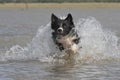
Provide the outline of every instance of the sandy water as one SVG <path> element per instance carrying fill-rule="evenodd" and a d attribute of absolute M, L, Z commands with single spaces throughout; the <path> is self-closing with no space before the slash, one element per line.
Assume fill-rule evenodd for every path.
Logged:
<path fill-rule="evenodd" d="M 119 39 L 120 31 L 119 33 L 120 27 L 120 23 L 119 25 L 120 17 L 119 19 L 120 13 L 120 9 L 26 9 L 0 9 L 0 80 L 114 80 L 119 80 L 120 78 L 120 57 L 119 48 L 120 50 L 119 43 L 120 43 Z M 79 36 L 81 36 L 81 43 L 78 45 L 83 47 L 82 48 L 79 52 L 79 54 L 75 56 L 75 61 L 72 63 L 68 63 L 61 59 L 57 59 L 53 57 L 61 57 L 65 54 L 59 52 L 58 50 L 52 41 L 51 36 L 50 21 L 51 13 L 55 13 L 59 17 L 68 15 L 66 14 L 70 12 L 73 16 L 76 27 L 76 29 L 78 32 Z"/>

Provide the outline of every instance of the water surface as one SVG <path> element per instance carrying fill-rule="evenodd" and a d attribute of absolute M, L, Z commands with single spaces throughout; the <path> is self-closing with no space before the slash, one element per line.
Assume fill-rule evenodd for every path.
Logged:
<path fill-rule="evenodd" d="M 120 78 L 120 59 L 119 61 L 120 56 L 119 49 L 120 49 L 119 44 L 119 37 L 120 23 L 119 25 L 120 17 L 119 19 L 120 13 L 120 9 L 42 9 L 36 8 L 38 9 L 0 9 L 0 52 L 0 80 L 119 80 Z M 76 60 L 74 63 L 67 63 L 62 60 L 58 61 L 56 60 L 58 59 L 53 59 L 53 56 L 60 56 L 62 55 L 58 53 L 50 55 L 54 52 L 57 51 L 57 50 L 52 42 L 50 32 L 51 32 L 50 27 L 50 21 L 51 13 L 53 13 L 60 17 L 65 16 L 70 12 L 73 16 L 74 21 L 76 26 L 78 26 L 77 29 L 80 36 L 82 36 L 81 42 L 79 45 L 84 47 L 80 50 L 79 54 L 76 58 L 75 56 Z M 112 33 L 115 32 L 116 34 Z"/>

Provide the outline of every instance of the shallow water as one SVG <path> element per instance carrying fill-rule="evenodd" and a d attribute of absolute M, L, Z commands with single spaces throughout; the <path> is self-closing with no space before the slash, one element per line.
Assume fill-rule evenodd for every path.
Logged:
<path fill-rule="evenodd" d="M 119 22 L 120 10 L 118 9 L 58 9 L 60 10 L 54 9 L 0 9 L 0 64 L 0 80 L 119 80 L 120 78 L 120 51 L 119 42 L 120 44 L 119 38 L 120 32 L 119 34 L 120 26 Z M 83 47 L 82 48 L 77 56 L 75 56 L 75 61 L 71 63 L 66 62 L 62 59 L 57 59 L 54 57 L 60 57 L 61 58 L 64 54 L 59 52 L 58 50 L 52 41 L 51 37 L 50 20 L 51 13 L 54 13 L 59 16 L 66 16 L 68 12 L 72 13 L 79 36 L 81 36 L 81 43 L 78 45 Z M 116 32 L 116 34 L 113 33 Z M 88 17 L 91 16 L 93 17 Z"/>
<path fill-rule="evenodd" d="M 0 65 L 0 76 L 1 80 L 81 80 L 79 79 L 84 80 L 119 80 L 120 78 L 119 73 L 120 75 L 120 71 L 119 67 L 120 65 L 118 63 L 106 64 L 84 64 L 80 65 L 66 64 L 65 65 L 59 64 L 54 64 L 42 63 L 35 61 L 31 61 L 27 62 L 21 62 L 5 63 Z"/>

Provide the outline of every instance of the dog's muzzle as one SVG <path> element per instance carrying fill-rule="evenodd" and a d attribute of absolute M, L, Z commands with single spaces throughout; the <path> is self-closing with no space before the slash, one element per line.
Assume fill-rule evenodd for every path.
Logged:
<path fill-rule="evenodd" d="M 59 33 L 62 33 L 63 31 L 63 27 L 62 29 L 61 27 L 57 29 L 58 34 Z"/>

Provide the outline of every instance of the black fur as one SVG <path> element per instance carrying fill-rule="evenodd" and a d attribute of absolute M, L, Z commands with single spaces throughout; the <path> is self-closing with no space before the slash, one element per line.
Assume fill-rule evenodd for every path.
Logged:
<path fill-rule="evenodd" d="M 77 44 L 79 43 L 79 39 L 80 39 L 78 36 L 77 32 L 75 32 L 74 27 L 75 27 L 73 21 L 72 15 L 69 13 L 65 19 L 61 19 L 57 17 L 53 14 L 51 16 L 51 28 L 53 29 L 52 36 L 53 40 L 57 45 L 61 51 L 65 49 L 64 48 L 61 43 L 58 43 L 56 39 L 57 38 L 60 36 L 65 36 L 70 33 L 71 30 L 73 30 L 74 35 L 78 37 L 78 38 L 72 41 Z"/>

